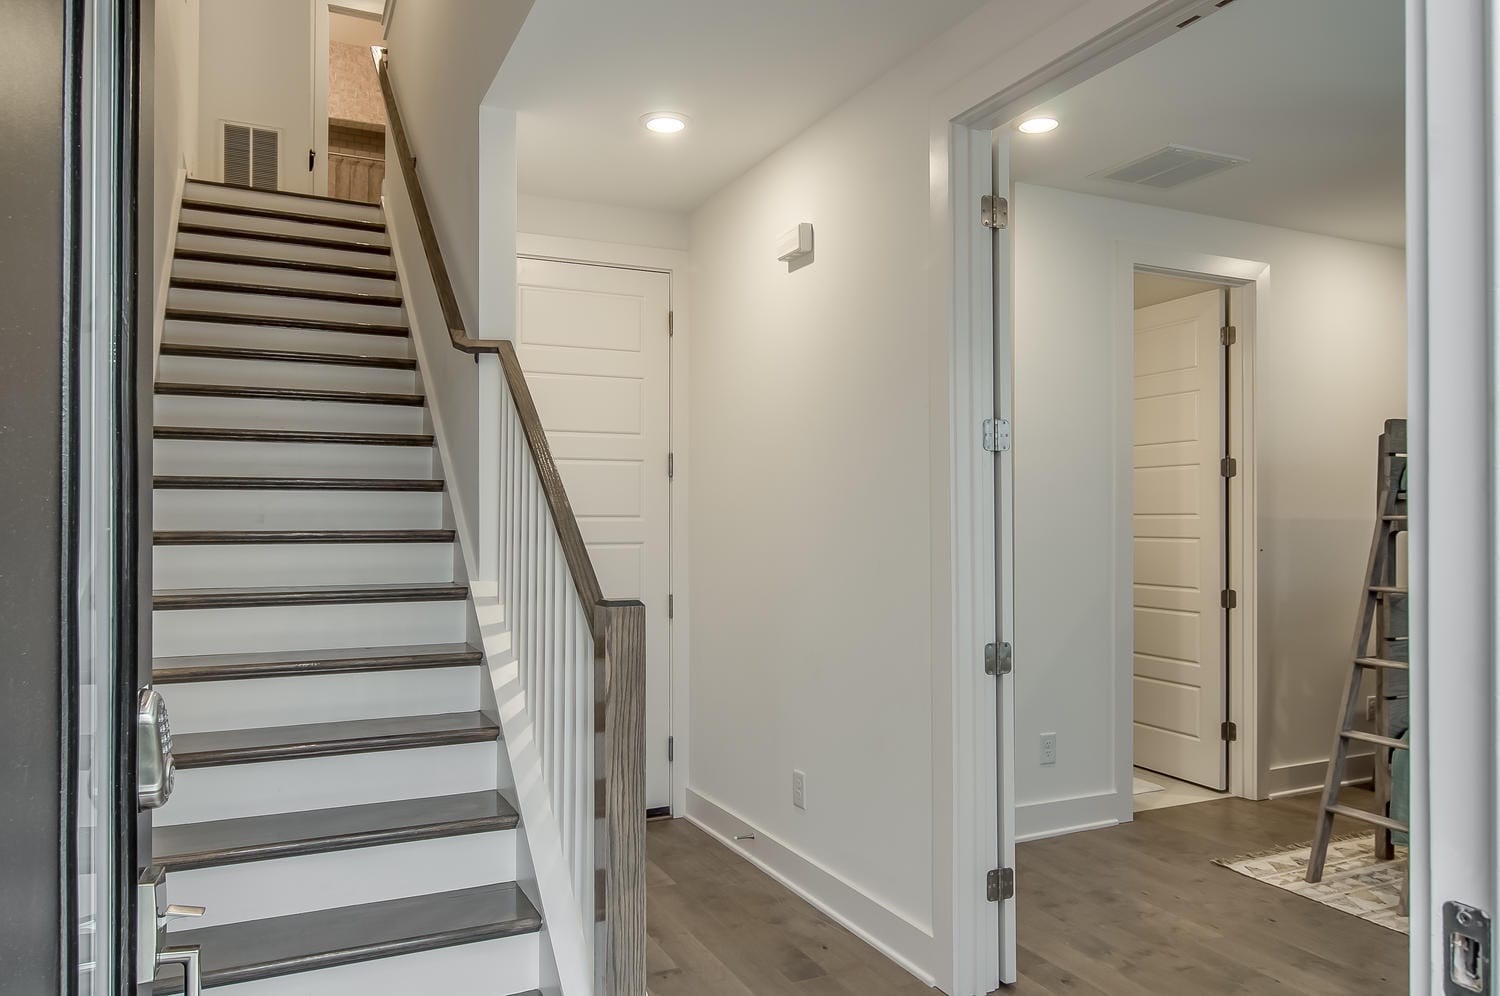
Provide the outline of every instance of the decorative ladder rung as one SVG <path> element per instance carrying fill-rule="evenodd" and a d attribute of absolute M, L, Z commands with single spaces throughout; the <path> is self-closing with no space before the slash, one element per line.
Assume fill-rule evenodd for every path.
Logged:
<path fill-rule="evenodd" d="M 1407 662 L 1375 657 L 1363 657 L 1356 660 L 1356 665 L 1363 668 L 1372 669 L 1381 669 L 1399 671 L 1408 671 L 1410 666 Z"/>
<path fill-rule="evenodd" d="M 1328 813 L 1346 817 L 1377 826 L 1392 832 L 1408 833 L 1408 827 L 1402 823 L 1384 816 L 1340 804 L 1336 804 L 1327 807 Z"/>
<path fill-rule="evenodd" d="M 1354 730 L 1344 730 L 1341 735 L 1346 739 L 1375 745 L 1397 750 L 1406 750 L 1410 747 L 1406 742 L 1377 734 Z"/>

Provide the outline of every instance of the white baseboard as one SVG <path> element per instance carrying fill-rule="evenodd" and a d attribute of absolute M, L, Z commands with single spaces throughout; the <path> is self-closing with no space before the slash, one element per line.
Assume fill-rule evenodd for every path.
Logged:
<path fill-rule="evenodd" d="M 175 252 L 175 247 L 180 220 L 181 209 L 188 169 L 184 166 L 178 169 L 176 174 L 166 237 L 163 248 L 164 258 L 154 261 L 156 268 L 156 296 L 153 302 L 153 333 L 152 376 L 154 381 L 164 334 L 165 315 Z"/>
<path fill-rule="evenodd" d="M 1327 775 L 1328 763 L 1325 759 L 1307 762 L 1273 766 L 1268 773 L 1266 798 L 1274 799 L 1318 792 L 1322 790 Z M 1342 784 L 1349 785 L 1370 781 L 1373 777 L 1373 754 L 1350 756 Z"/>
<path fill-rule="evenodd" d="M 1018 805 L 1016 811 L 1017 843 L 1119 825 L 1119 794 L 1112 790 L 1096 794 Z"/>
<path fill-rule="evenodd" d="M 919 925 L 818 862 L 783 843 L 735 813 L 689 787 L 687 794 L 686 818 L 891 959 L 929 987 L 936 983 L 931 967 L 936 963 L 936 943 L 930 928 Z M 754 840 L 734 841 L 735 834 L 754 833 Z"/>

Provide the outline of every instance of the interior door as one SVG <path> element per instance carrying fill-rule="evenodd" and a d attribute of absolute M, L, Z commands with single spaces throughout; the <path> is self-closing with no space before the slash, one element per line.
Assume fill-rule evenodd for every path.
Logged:
<path fill-rule="evenodd" d="M 646 733 L 648 810 L 671 806 L 668 736 L 670 732 L 669 606 L 669 277 L 666 273 L 522 257 L 518 262 L 517 352 L 606 598 L 642 599 L 647 613 Z"/>
<path fill-rule="evenodd" d="M 1219 463 L 1224 453 L 1223 352 L 1220 341 L 1225 291 L 1214 290 L 1135 311 L 1133 572 L 1134 658 L 1134 761 L 1137 766 L 1219 790 L 1227 788 L 1227 750 L 1221 731 L 1226 715 L 1225 609 L 1220 602 L 1225 576 L 1225 491 Z"/>

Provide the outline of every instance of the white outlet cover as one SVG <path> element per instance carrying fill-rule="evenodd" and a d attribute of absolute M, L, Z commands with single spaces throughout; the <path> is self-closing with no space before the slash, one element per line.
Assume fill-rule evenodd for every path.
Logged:
<path fill-rule="evenodd" d="M 806 806 L 805 772 L 793 769 L 793 803 L 794 807 L 805 810 Z"/>

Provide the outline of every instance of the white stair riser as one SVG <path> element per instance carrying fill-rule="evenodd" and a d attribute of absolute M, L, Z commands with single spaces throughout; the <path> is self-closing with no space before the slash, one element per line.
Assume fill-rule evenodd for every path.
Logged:
<path fill-rule="evenodd" d="M 385 232 L 351 228 L 330 224 L 278 218 L 249 216 L 187 207 L 180 214 L 180 223 L 184 225 L 198 225 L 231 230 L 284 234 L 354 243 L 385 246 L 389 243 Z"/>
<path fill-rule="evenodd" d="M 389 646 L 463 642 L 467 636 L 465 604 L 461 599 L 451 601 L 158 610 L 153 613 L 154 652 L 158 657 L 226 653 L 272 652 L 370 646 Z"/>
<path fill-rule="evenodd" d="M 404 446 L 178 439 L 156 439 L 155 444 L 155 474 L 206 475 L 304 476 L 375 478 L 431 478 L 433 474 L 433 449 L 425 446 Z"/>
<path fill-rule="evenodd" d="M 443 495 L 439 493 L 394 492 L 187 490 L 159 489 L 153 493 L 153 529 L 336 529 L 375 528 L 388 529 L 441 528 L 443 524 Z"/>
<path fill-rule="evenodd" d="M 207 906 L 205 916 L 183 925 L 184 930 L 382 901 L 515 880 L 515 831 L 497 831 L 202 869 L 170 872 L 167 877 L 166 902 Z"/>
<path fill-rule="evenodd" d="M 215 234 L 199 234 L 191 232 L 180 232 L 176 244 L 180 248 L 201 250 L 239 255 L 315 261 L 360 267 L 394 273 L 394 265 L 390 256 L 384 253 L 358 251 L 292 243 L 274 242 L 253 238 L 244 238 Z"/>
<path fill-rule="evenodd" d="M 479 668 L 471 666 L 220 681 L 163 684 L 158 686 L 167 703 L 174 733 L 192 733 L 253 728 L 478 711 L 480 704 Z"/>
<path fill-rule="evenodd" d="M 174 287 L 169 290 L 168 307 L 214 313 L 249 314 L 329 321 L 352 322 L 402 326 L 406 325 L 404 313 L 399 306 L 314 299 Z"/>
<path fill-rule="evenodd" d="M 155 546 L 153 554 L 153 585 L 158 588 L 195 588 L 306 585 L 446 582 L 454 580 L 454 552 L 452 543 L 424 543 L 187 545 Z"/>
<path fill-rule="evenodd" d="M 423 408 L 414 406 L 290 400 L 159 395 L 154 399 L 155 425 L 163 426 L 225 427 L 413 434 L 425 432 L 426 416 Z"/>
<path fill-rule="evenodd" d="M 165 323 L 164 341 L 205 345 L 226 346 L 358 355 L 409 357 L 413 356 L 410 337 L 395 335 L 380 335 L 256 325 L 171 320 Z"/>
<path fill-rule="evenodd" d="M 214 989 L 213 996 L 411 996 L 416 993 L 430 993 L 436 996 L 501 996 L 533 990 L 538 984 L 539 937 L 531 934 L 445 948 L 425 952 Z"/>
<path fill-rule="evenodd" d="M 162 826 L 413 799 L 497 789 L 497 752 L 504 748 L 493 742 L 478 743 L 178 770 L 175 789 L 167 805 L 153 812 L 153 824 Z"/>
<path fill-rule="evenodd" d="M 158 366 L 158 381 L 226 385 L 245 385 L 410 394 L 420 393 L 415 370 L 290 361 L 163 355 Z"/>
<path fill-rule="evenodd" d="M 372 278 L 268 266 L 257 266 L 177 258 L 172 265 L 172 276 L 252 284 L 398 296 L 401 292 L 398 283 L 393 276 L 386 278 Z"/>
<path fill-rule="evenodd" d="M 244 206 L 378 222 L 384 220 L 379 206 L 346 201 L 311 199 L 273 192 L 240 187 L 226 187 L 214 184 L 190 181 L 185 185 L 184 200 Z"/>

